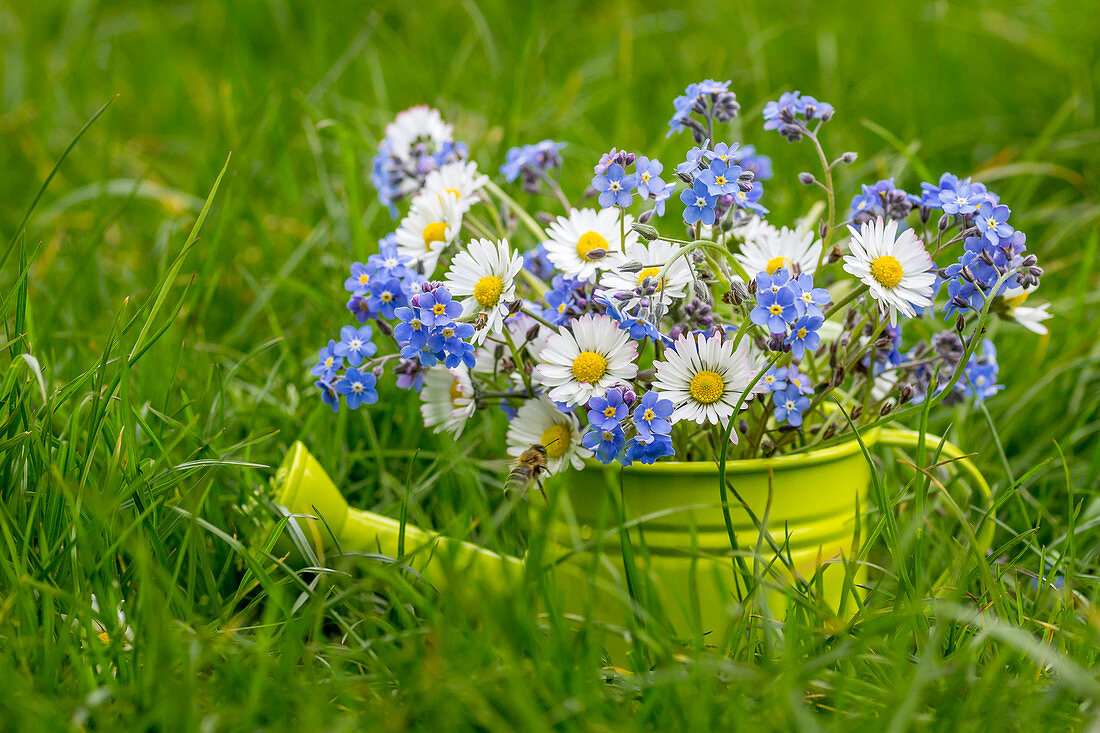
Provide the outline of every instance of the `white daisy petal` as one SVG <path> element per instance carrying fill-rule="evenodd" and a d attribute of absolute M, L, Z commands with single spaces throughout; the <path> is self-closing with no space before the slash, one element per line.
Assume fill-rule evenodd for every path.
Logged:
<path fill-rule="evenodd" d="M 460 365 L 456 370 L 440 366 L 429 369 L 424 375 L 424 385 L 420 392 L 422 416 L 427 427 L 434 426 L 437 433 L 445 431 L 452 433 L 456 437 L 460 436 L 468 419 L 475 410 L 474 390 L 469 373 L 465 366 Z"/>

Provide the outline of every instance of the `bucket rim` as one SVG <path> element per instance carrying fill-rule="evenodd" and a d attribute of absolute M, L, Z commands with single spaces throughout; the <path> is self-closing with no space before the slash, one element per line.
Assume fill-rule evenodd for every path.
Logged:
<path fill-rule="evenodd" d="M 803 453 L 762 458 L 727 460 L 726 474 L 741 474 L 765 472 L 769 468 L 776 472 L 790 471 L 843 460 L 863 451 L 860 442 L 854 438 L 839 444 Z M 719 469 L 716 456 L 713 461 L 661 461 L 651 464 L 634 463 L 628 466 L 603 464 L 592 458 L 584 458 L 585 470 L 591 469 L 600 471 L 617 470 L 627 474 L 676 474 L 699 475 L 717 474 Z M 876 427 L 860 434 L 864 445 L 869 449 L 877 443 L 880 429 Z"/>

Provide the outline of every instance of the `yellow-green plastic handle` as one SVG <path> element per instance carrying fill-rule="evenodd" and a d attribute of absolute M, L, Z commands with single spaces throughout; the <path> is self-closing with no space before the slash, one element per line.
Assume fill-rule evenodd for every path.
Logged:
<path fill-rule="evenodd" d="M 525 567 L 520 559 L 500 555 L 473 544 L 457 540 L 407 524 L 404 528 L 404 541 L 402 547 L 400 521 L 374 513 L 351 508 L 329 476 L 301 442 L 295 442 L 276 475 L 277 492 L 275 501 L 291 512 L 291 519 L 303 533 L 319 558 L 323 560 L 325 550 L 338 544 L 344 549 L 378 553 L 395 559 L 410 566 L 429 582 L 437 586 L 453 580 L 456 575 L 479 580 L 495 586 L 519 578 Z M 437 562 L 440 556 L 448 558 L 451 562 Z"/>
<path fill-rule="evenodd" d="M 982 509 L 983 513 L 988 513 L 992 505 L 992 492 L 983 475 L 968 457 L 961 449 L 937 435 L 924 433 L 924 449 L 951 458 L 951 465 L 959 468 L 969 480 L 968 484 L 971 489 L 981 495 L 983 502 Z M 882 428 L 879 433 L 879 443 L 883 445 L 917 449 L 920 445 L 920 434 L 912 430 L 901 428 Z M 995 525 L 991 517 L 983 516 L 977 535 L 977 549 L 983 554 L 990 549 L 995 529 Z"/>

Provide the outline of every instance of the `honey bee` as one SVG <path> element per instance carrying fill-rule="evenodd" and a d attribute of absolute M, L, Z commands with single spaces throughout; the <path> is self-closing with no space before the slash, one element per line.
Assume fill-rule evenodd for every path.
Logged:
<path fill-rule="evenodd" d="M 534 444 L 526 450 L 514 461 L 506 482 L 506 486 L 517 487 L 528 487 L 533 481 L 546 500 L 546 495 L 542 485 L 542 474 L 547 468 L 547 450 L 542 444 Z"/>

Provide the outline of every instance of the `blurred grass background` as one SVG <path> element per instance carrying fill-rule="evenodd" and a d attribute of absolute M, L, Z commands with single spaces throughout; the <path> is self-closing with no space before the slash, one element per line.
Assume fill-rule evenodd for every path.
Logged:
<path fill-rule="evenodd" d="M 13 726 L 111 724 L 169 728 L 345 725 L 368 709 L 376 726 L 583 727 L 669 727 L 762 721 L 766 727 L 842 727 L 853 719 L 883 728 L 1068 725 L 1095 718 L 1100 442 L 1098 281 L 1100 16 L 1091 2 L 742 3 L 430 2 L 81 2 L 0 3 L 0 244 L 15 244 L 0 274 L 6 332 L 0 412 L 0 529 L 8 557 L 0 564 L 0 678 L 11 692 L 0 702 Z M 377 615 L 362 584 L 281 576 L 254 587 L 230 508 L 266 480 L 291 441 L 302 436 L 358 504 L 393 512 L 413 466 L 413 520 L 463 534 L 498 498 L 500 476 L 475 459 L 500 458 L 500 426 L 481 427 L 459 446 L 422 431 L 415 399 L 390 387 L 380 409 L 335 417 L 315 399 L 307 370 L 318 348 L 343 324 L 342 273 L 393 226 L 364 176 L 383 126 L 399 109 L 424 102 L 438 106 L 484 170 L 496 170 L 509 146 L 548 137 L 568 141 L 563 180 L 578 191 L 599 153 L 615 146 L 677 162 L 689 141 L 664 137 L 672 100 L 689 81 L 730 78 L 742 105 L 741 141 L 774 158 L 776 175 L 765 195 L 781 222 L 811 205 L 794 176 L 814 166 L 810 151 L 759 129 L 762 104 L 795 87 L 837 107 L 827 138 L 831 151 L 858 150 L 861 159 L 842 173 L 842 192 L 893 174 L 909 191 L 945 170 L 978 177 L 999 192 L 1048 273 L 1037 296 L 1054 304 L 1049 338 L 998 328 L 1004 390 L 983 413 L 960 407 L 937 423 L 978 458 L 1005 501 L 1000 542 L 1014 541 L 996 576 L 1014 602 L 1004 631 L 969 632 L 916 610 L 871 620 L 839 639 L 789 631 L 788 649 L 766 653 L 752 642 L 735 658 L 702 655 L 629 678 L 602 671 L 591 642 L 545 639 L 520 604 L 495 603 L 480 620 L 442 601 L 420 604 L 428 620 L 413 624 Z M 129 651 L 118 636 L 100 648 L 57 619 L 60 612 L 87 620 L 91 591 L 106 610 L 124 598 L 138 638 Z M 115 94 L 116 99 L 69 156 L 18 236 L 26 208 L 78 128 Z M 1017 567 L 1037 572 L 1054 552 L 1070 589 L 1058 595 L 1017 586 Z M 198 240 L 181 258 L 181 247 L 230 151 L 233 157 Z M 945 547 L 940 563 L 968 562 L 965 551 Z"/>

